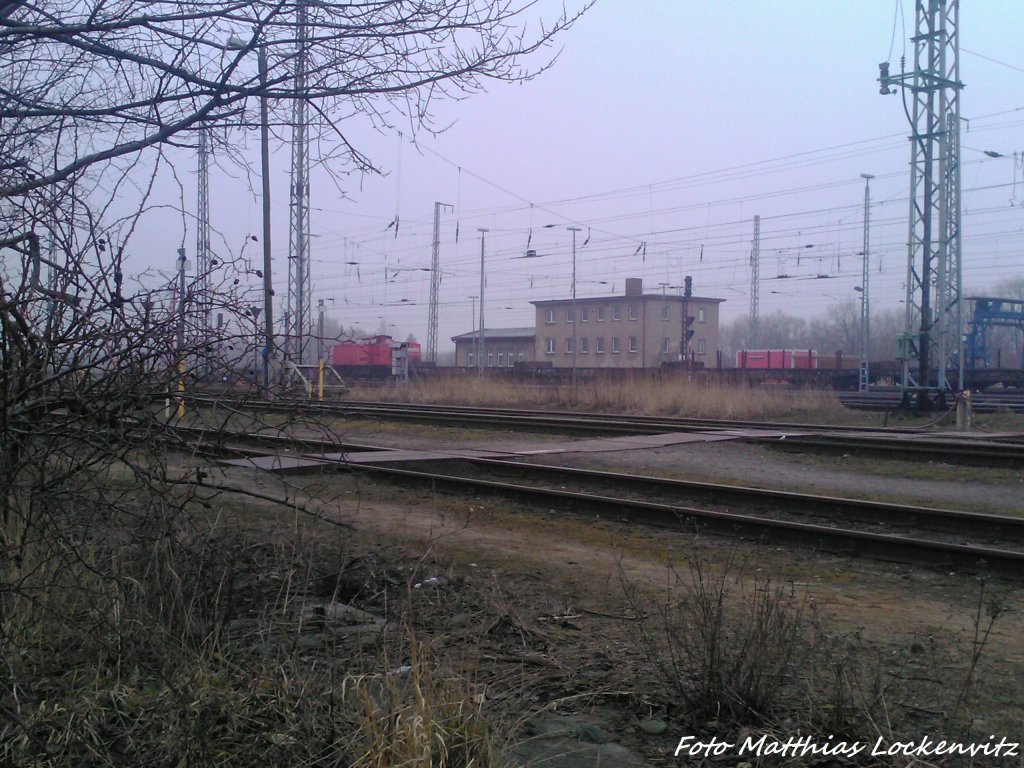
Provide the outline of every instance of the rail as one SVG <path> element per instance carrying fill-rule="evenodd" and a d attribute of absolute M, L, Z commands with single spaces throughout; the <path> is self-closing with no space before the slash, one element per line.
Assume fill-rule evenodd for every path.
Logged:
<path fill-rule="evenodd" d="M 1008 549 L 1006 544 L 1024 545 L 1024 519 L 1004 516 L 746 487 L 529 464 L 508 460 L 467 459 L 454 450 L 450 458 L 439 462 L 435 451 L 426 462 L 440 463 L 443 469 L 408 469 L 391 466 L 386 458 L 368 463 L 351 464 L 335 442 L 282 436 L 271 440 L 263 436 L 258 443 L 302 448 L 290 454 L 291 468 L 303 471 L 326 472 L 357 469 L 399 483 L 476 494 L 486 493 L 536 504 L 546 509 L 556 507 L 614 519 L 686 530 L 803 545 L 832 552 L 974 572 L 997 573 L 1018 578 L 1024 576 L 1024 549 Z M 541 475 L 564 487 L 565 477 L 577 482 L 643 489 L 647 494 L 700 496 L 709 506 L 684 505 L 673 501 L 654 501 L 539 484 Z M 245 450 L 244 444 L 253 442 L 247 434 L 221 435 L 217 444 L 196 437 L 191 443 L 215 453 L 251 454 L 247 462 L 255 466 L 281 464 L 275 456 Z M 452 473 L 451 465 L 462 461 L 472 463 L 475 473 L 522 472 L 533 484 Z M 905 526 L 904 533 L 848 527 L 852 521 L 887 527 Z M 710 507 L 727 501 L 735 506 L 758 508 L 755 512 Z M 816 522 L 794 519 L 795 514 L 813 515 L 825 520 Z M 937 533 L 952 534 L 938 539 Z"/>

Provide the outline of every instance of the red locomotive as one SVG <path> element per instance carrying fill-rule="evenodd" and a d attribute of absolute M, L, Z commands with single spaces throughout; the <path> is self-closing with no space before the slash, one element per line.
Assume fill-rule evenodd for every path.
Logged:
<path fill-rule="evenodd" d="M 384 379 L 392 374 L 392 359 L 393 349 L 400 344 L 386 334 L 340 342 L 333 346 L 331 357 L 331 364 L 339 374 L 346 379 Z M 420 343 L 414 342 L 402 342 L 408 350 L 409 368 L 415 368 L 420 364 L 422 356 Z"/>

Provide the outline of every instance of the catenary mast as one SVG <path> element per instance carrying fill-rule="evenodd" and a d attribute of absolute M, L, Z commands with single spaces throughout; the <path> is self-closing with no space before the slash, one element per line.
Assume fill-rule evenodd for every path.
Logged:
<path fill-rule="evenodd" d="M 307 126 L 308 122 L 307 104 L 301 96 L 306 90 L 308 63 L 307 37 L 308 33 L 308 8 L 304 2 L 297 7 L 297 47 L 295 61 L 294 86 L 299 97 L 293 102 L 292 117 L 292 141 L 288 275 L 288 291 L 285 320 L 286 358 L 296 364 L 304 364 L 311 328 L 311 285 L 309 240 L 310 218 L 309 162 Z"/>
<path fill-rule="evenodd" d="M 899 86 L 907 100 L 911 124 L 910 202 L 909 217 L 905 329 L 900 338 L 900 355 L 903 359 L 902 387 L 904 405 L 918 410 L 942 406 L 947 392 L 963 390 L 963 346 L 961 342 L 961 268 L 960 93 L 964 87 L 959 78 L 959 0 L 916 0 L 913 71 L 890 75 L 888 63 L 879 64 L 881 94 L 897 93 L 891 86 Z"/>
<path fill-rule="evenodd" d="M 434 208 L 431 277 L 428 320 L 428 333 L 426 353 L 426 361 L 436 363 L 439 316 L 439 295 L 441 278 L 440 259 L 440 217 L 443 209 L 452 209 L 451 205 L 435 201 Z"/>
<path fill-rule="evenodd" d="M 210 334 L 210 304 L 211 300 L 210 285 L 210 226 L 208 133 L 206 128 L 201 128 L 198 135 L 197 178 L 197 211 L 196 215 L 197 233 L 196 253 L 198 302 L 200 307 L 200 326 L 199 331 L 204 341 Z"/>

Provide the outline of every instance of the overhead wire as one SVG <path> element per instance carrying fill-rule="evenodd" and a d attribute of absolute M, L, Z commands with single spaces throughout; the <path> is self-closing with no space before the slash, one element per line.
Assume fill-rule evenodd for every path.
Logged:
<path fill-rule="evenodd" d="M 659 230 L 653 234 L 660 236 L 656 247 L 663 248 L 698 247 L 703 240 L 720 248 L 724 244 L 746 244 L 746 233 L 739 236 L 726 234 L 711 234 L 710 229 L 724 230 L 748 224 L 749 220 L 744 218 L 715 223 L 711 228 L 707 224 Z M 849 205 L 810 209 L 762 216 L 764 224 L 827 214 L 859 211 L 860 205 Z M 763 235 L 762 240 L 784 239 L 799 231 L 811 234 L 820 229 L 835 226 L 828 222 L 817 225 L 800 224 L 788 229 L 777 230 L 773 233 L 767 232 Z M 517 247 L 496 247 L 491 249 L 492 257 L 521 255 L 522 251 Z M 1012 187 L 1012 182 L 979 186 L 964 191 L 970 192 Z M 603 243 L 610 242 L 614 245 L 619 240 L 607 238 L 597 239 L 591 247 L 591 253 Z M 855 232 L 860 230 L 860 222 L 852 221 L 843 227 L 842 231 Z M 507 228 L 506 232 L 525 235 L 529 233 L 529 228 Z M 703 237 L 686 238 L 687 233 L 704 230 Z M 984 213 L 988 209 L 969 210 L 968 216 Z M 462 260 L 467 265 L 475 264 L 475 259 L 467 257 Z M 878 227 L 886 221 L 875 217 L 875 223 Z M 637 245 L 634 255 L 640 252 L 641 246 Z M 897 217 L 890 220 L 899 223 L 901 218 Z M 1001 206 L 992 210 L 1002 210 Z M 414 249 L 422 247 L 415 244 Z M 365 248 L 373 250 L 371 245 Z M 665 236 L 676 236 L 670 239 Z"/>
<path fill-rule="evenodd" d="M 629 250 L 622 247 L 628 241 L 634 255 L 653 239 L 652 254 L 655 258 L 655 268 L 669 270 L 683 267 L 686 248 L 701 254 L 699 261 L 686 267 L 698 271 L 744 264 L 745 249 L 749 246 L 749 234 L 741 229 L 749 224 L 749 217 L 732 218 L 722 222 L 711 222 L 711 208 L 754 202 L 789 195 L 835 190 L 858 182 L 852 179 L 770 191 L 696 204 L 660 206 L 648 205 L 645 212 L 613 214 L 588 218 L 587 222 L 597 234 L 588 248 L 587 265 L 603 268 L 610 264 L 628 264 Z M 512 261 L 534 245 L 532 210 L 540 210 L 569 222 L 572 218 L 551 209 L 553 205 L 604 199 L 623 200 L 634 194 L 652 193 L 657 185 L 660 194 L 683 190 L 706 174 L 698 174 L 658 183 L 542 203 L 532 202 L 470 171 L 471 175 L 522 202 L 531 213 L 527 226 L 494 227 L 495 234 L 518 235 L 526 239 L 527 248 L 507 246 L 498 241 L 487 255 L 503 268 L 511 267 Z M 860 230 L 860 222 L 842 220 L 858 209 L 860 205 L 850 204 L 762 215 L 765 224 L 792 221 L 791 225 L 763 232 L 762 240 L 768 243 L 781 243 L 801 232 L 813 235 L 830 228 L 838 239 Z M 386 252 L 367 244 L 367 251 L 399 262 L 424 249 L 418 239 L 426 236 L 426 221 L 413 223 L 400 234 L 396 232 Z M 652 218 L 683 214 L 696 209 L 706 209 L 707 215 L 702 225 L 655 228 Z M 647 220 L 644 235 L 615 233 L 593 225 L 619 224 L 641 218 Z M 751 176 L 785 172 L 799 167 L 796 160 L 773 168 L 766 166 L 771 160 L 732 167 L 753 169 Z M 472 218 L 490 217 L 522 210 L 518 207 L 478 208 L 467 212 Z M 888 136 L 878 140 L 853 142 L 839 147 L 866 145 L 863 154 L 889 150 L 884 141 L 893 138 Z M 997 241 L 1020 230 L 1001 231 L 965 237 L 965 242 Z M 446 265 L 455 271 L 470 271 L 474 266 L 475 258 L 456 256 Z M 401 274 L 397 282 L 407 294 L 423 287 L 413 282 L 417 276 L 412 272 Z M 810 164 L 819 165 L 857 155 L 835 152 L 811 160 Z M 965 211 L 965 219 L 1006 210 L 1004 205 Z M 878 227 L 905 224 L 905 216 L 877 218 L 873 223 Z M 513 296 L 524 298 L 535 295 L 525 286 L 506 293 L 505 303 L 513 302 Z M 900 238 L 878 240 L 878 249 L 906 248 Z M 965 189 L 964 193 L 1015 186 L 1016 172 L 1012 184 L 991 184 Z M 567 247 L 563 244 L 556 248 L 547 248 L 548 255 L 555 258 L 568 256 Z M 974 266 L 988 271 L 998 268 L 989 259 L 973 261 Z M 708 280 L 703 284 L 733 290 L 729 280 Z M 1021 111 L 1021 107 L 974 118 L 978 121 Z M 800 220 L 822 215 L 833 217 L 824 223 L 811 224 Z M 402 308 L 392 303 L 370 302 L 366 307 Z M 905 195 L 881 201 L 873 205 L 883 205 L 907 200 Z M 724 168 L 716 181 L 707 183 L 724 183 L 731 180 Z M 466 301 L 442 301 L 443 306 L 459 306 Z M 554 279 L 565 279 L 560 269 L 549 276 Z M 456 242 L 462 217 L 458 215 L 455 232 Z M 797 158 L 815 153 L 811 151 L 789 157 Z M 902 173 L 891 173 L 881 178 L 898 177 Z M 834 250 L 842 256 L 841 247 L 837 243 Z M 368 225 L 363 236 L 372 237 Z M 462 166 L 457 166 L 461 185 Z M 408 306 L 415 306 L 417 302 L 403 302 Z"/>
<path fill-rule="evenodd" d="M 996 64 L 1018 72 L 1024 73 L 1024 68 L 1022 68 L 994 58 L 960 46 L 960 51 L 967 53 L 976 57 Z"/>

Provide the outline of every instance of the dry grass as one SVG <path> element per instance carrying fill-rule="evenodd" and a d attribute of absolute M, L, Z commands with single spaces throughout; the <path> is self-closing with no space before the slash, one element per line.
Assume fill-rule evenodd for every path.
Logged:
<path fill-rule="evenodd" d="M 811 733 L 864 733 L 889 716 L 909 724 L 908 708 L 939 700 L 937 669 L 949 663 L 928 651 L 902 659 L 896 671 L 862 661 L 847 637 L 823 641 L 799 591 L 776 580 L 732 578 L 729 565 L 695 561 L 671 583 L 671 590 L 629 614 L 648 618 L 588 637 L 552 619 L 570 612 L 565 594 L 545 583 L 543 596 L 508 591 L 495 579 L 469 581 L 425 559 L 391 560 L 365 544 L 274 508 L 259 516 L 237 514 L 241 529 L 195 516 L 196 528 L 183 524 L 184 509 L 168 509 L 175 519 L 151 531 L 152 515 L 122 527 L 115 547 L 104 529 L 78 540 L 79 567 L 67 560 L 57 569 L 43 547 L 33 552 L 18 594 L 8 593 L 4 658 L 12 687 L 0 695 L 0 765 L 187 766 L 224 765 L 487 768 L 504 764 L 496 747 L 537 702 L 589 697 L 605 685 L 624 691 L 637 681 L 653 696 L 668 681 L 664 710 L 674 729 L 714 720 L 726 730 L 742 720 L 789 735 L 788 717 Z M 383 621 L 375 643 L 356 650 L 313 609 L 328 600 L 355 600 Z M 991 624 L 979 618 L 967 670 L 949 691 L 957 706 L 982 684 L 977 670 Z M 436 587 L 415 589 L 427 575 L 439 576 Z M 651 676 L 644 656 L 652 658 L 659 674 Z"/>
<path fill-rule="evenodd" d="M 877 415 L 862 416 L 844 409 L 833 392 L 816 390 L 791 391 L 730 385 L 706 380 L 684 381 L 677 377 L 652 378 L 638 376 L 582 383 L 577 386 L 550 384 L 532 384 L 487 378 L 461 377 L 422 379 L 403 385 L 390 385 L 378 388 L 355 387 L 349 396 L 354 399 L 400 402 L 500 406 L 554 410 L 573 410 L 702 418 L 845 422 L 878 422 Z"/>
<path fill-rule="evenodd" d="M 974 719 L 977 690 L 993 681 L 980 679 L 979 660 L 986 654 L 993 627 L 1007 608 L 1000 593 L 989 594 L 982 582 L 973 619 L 973 636 L 967 649 L 947 644 L 934 635 L 916 638 L 903 653 L 865 639 L 862 630 L 840 636 L 827 631 L 810 595 L 793 583 L 771 578 L 760 569 L 748 577 L 732 558 L 721 568 L 690 557 L 681 572 L 670 566 L 664 594 L 651 596 L 625 578 L 621 579 L 627 602 L 638 619 L 631 627 L 639 645 L 659 673 L 670 699 L 689 728 L 712 727 L 717 734 L 748 733 L 752 727 L 783 740 L 797 731 L 823 741 L 840 736 L 872 744 L 879 737 L 888 743 L 919 739 L 922 730 L 964 742 L 983 741 L 992 729 L 989 722 Z M 969 759 L 942 762 L 948 766 L 990 765 Z M 893 760 L 892 765 L 933 765 L 912 759 Z"/>
<path fill-rule="evenodd" d="M 634 587 L 623 579 L 626 595 L 636 614 L 647 618 L 637 623 L 639 641 L 683 704 L 688 717 L 696 724 L 709 719 L 731 722 L 757 722 L 777 716 L 780 701 L 792 679 L 801 640 L 807 624 L 804 618 L 807 596 L 760 574 L 750 584 L 734 575 L 732 561 L 717 570 L 698 560 L 690 560 L 685 573 L 669 568 L 669 582 L 662 603 L 649 606 Z"/>
<path fill-rule="evenodd" d="M 462 768 L 497 765 L 497 759 L 489 725 L 481 710 L 482 697 L 476 699 L 468 682 L 460 676 L 442 673 L 431 661 L 427 647 L 414 642 L 411 662 L 388 672 L 350 677 L 343 688 L 343 698 L 351 702 L 357 728 L 351 764 L 352 768 L 387 768 L 391 766 L 420 766 L 434 768 Z"/>
<path fill-rule="evenodd" d="M 166 496 L 131 517 L 121 512 L 104 516 L 84 504 L 51 513 L 69 536 L 38 536 L 22 548 L 22 559 L 8 568 L 0 598 L 5 685 L 0 690 L 0 764 L 16 766 L 349 766 L 361 768 L 499 765 L 488 723 L 475 702 L 470 682 L 421 649 L 410 632 L 381 618 L 371 647 L 347 645 L 346 635 L 331 635 L 309 607 L 336 599 L 352 552 L 336 538 L 314 537 L 298 518 L 282 534 L 227 526 L 210 511 L 171 504 Z"/>

